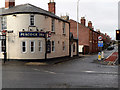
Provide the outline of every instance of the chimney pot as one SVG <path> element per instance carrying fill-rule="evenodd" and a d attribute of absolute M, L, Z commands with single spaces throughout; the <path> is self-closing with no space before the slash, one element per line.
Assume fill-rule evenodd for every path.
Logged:
<path fill-rule="evenodd" d="M 88 27 L 92 29 L 92 22 L 90 20 L 88 23 Z"/>
<path fill-rule="evenodd" d="M 48 11 L 55 14 L 56 12 L 56 5 L 55 7 L 56 3 L 53 1 L 55 0 L 52 0 L 52 3 L 51 0 L 50 1 L 48 4 Z"/>
<path fill-rule="evenodd" d="M 81 17 L 81 24 L 85 26 L 86 22 L 86 21 L 85 17 Z"/>
<path fill-rule="evenodd" d="M 5 8 L 10 8 L 15 6 L 15 0 L 5 0 Z"/>

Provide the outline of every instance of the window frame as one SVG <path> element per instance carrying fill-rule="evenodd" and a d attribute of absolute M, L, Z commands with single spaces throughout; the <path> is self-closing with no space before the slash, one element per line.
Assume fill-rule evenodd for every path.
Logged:
<path fill-rule="evenodd" d="M 1 28 L 2 30 L 6 30 L 7 28 L 7 17 L 6 16 L 2 16 L 1 19 Z"/>
<path fill-rule="evenodd" d="M 62 49 L 64 52 L 66 47 L 65 46 L 65 42 L 63 40 L 62 45 Z"/>
<path fill-rule="evenodd" d="M 35 41 L 34 40 L 30 40 L 30 51 L 31 53 L 35 53 Z M 31 42 L 33 42 L 33 51 L 31 51 L 32 49 L 31 50 L 32 45 L 31 47 Z"/>
<path fill-rule="evenodd" d="M 35 26 L 35 15 L 31 14 L 30 17 L 30 26 Z"/>
<path fill-rule="evenodd" d="M 2 40 L 1 43 L 1 52 L 4 52 L 5 46 L 5 40 Z M 3 43 L 4 41 L 4 45 Z M 4 49 L 3 50 L 3 48 L 4 48 Z"/>
<path fill-rule="evenodd" d="M 64 21 L 63 24 L 62 28 L 64 36 L 66 33 L 66 29 L 65 31 L 66 26 Z"/>
<path fill-rule="evenodd" d="M 42 47 L 43 47 L 42 43 L 43 44 L 42 40 L 39 40 L 38 43 L 38 51 L 41 52 L 43 51 Z M 41 51 L 40 49 L 41 47 Z"/>
<path fill-rule="evenodd" d="M 51 46 L 53 47 L 51 48 L 52 50 L 50 51 L 55 52 L 55 41 L 54 41 L 51 42 L 52 44 Z M 53 42 L 54 42 L 54 46 L 53 43 Z M 54 48 L 54 49 L 53 50 L 53 48 Z"/>
<path fill-rule="evenodd" d="M 21 52 L 23 53 L 27 53 L 27 41 L 21 41 Z M 25 49 L 25 52 L 23 52 L 23 42 L 25 42 L 25 47 L 24 45 Z"/>
<path fill-rule="evenodd" d="M 52 23 L 51 28 L 51 32 L 55 32 L 55 20 L 56 19 L 52 18 L 52 22 L 51 25 Z"/>

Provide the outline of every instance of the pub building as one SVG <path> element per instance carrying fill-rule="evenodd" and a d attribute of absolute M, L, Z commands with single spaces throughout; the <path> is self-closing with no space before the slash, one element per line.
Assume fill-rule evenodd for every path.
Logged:
<path fill-rule="evenodd" d="M 55 15 L 56 10 L 55 6 L 56 4 L 53 0 L 48 3 L 48 8 L 49 10 L 47 11 L 33 5 L 29 4 L 24 4 L 15 6 L 15 0 L 5 0 L 5 7 L 0 9 L 1 13 L 0 11 L 0 27 L 1 33 L 4 29 L 6 32 L 6 46 L 5 45 L 3 40 L 0 40 L 0 58 L 2 58 L 4 57 L 3 52 L 6 47 L 6 50 L 7 59 L 13 60 L 15 59 L 16 60 L 18 59 L 22 60 L 46 59 L 46 58 L 49 59 L 53 58 L 64 57 L 69 56 L 69 37 L 70 23 Z"/>

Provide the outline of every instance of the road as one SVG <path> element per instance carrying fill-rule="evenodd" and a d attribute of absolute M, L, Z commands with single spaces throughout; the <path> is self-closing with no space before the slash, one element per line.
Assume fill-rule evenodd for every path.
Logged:
<path fill-rule="evenodd" d="M 41 65 L 26 65 L 27 62 L 14 61 L 8 62 L 2 67 L 2 77 L 3 85 L 2 83 L 3 88 L 118 88 L 118 66 L 116 65 L 104 65 L 92 62 L 97 59 L 97 55 L 87 55 L 87 56 L 64 62 L 56 64 L 51 64 L 45 65 L 47 64 Z M 111 53 L 115 51 L 115 50 L 111 51 L 105 51 L 105 57 L 109 56 Z"/>

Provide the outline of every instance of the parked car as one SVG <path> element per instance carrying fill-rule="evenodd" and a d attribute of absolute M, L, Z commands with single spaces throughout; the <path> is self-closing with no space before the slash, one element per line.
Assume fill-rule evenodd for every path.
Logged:
<path fill-rule="evenodd" d="M 113 50 L 114 48 L 114 46 L 110 46 L 106 49 L 109 50 Z"/>

